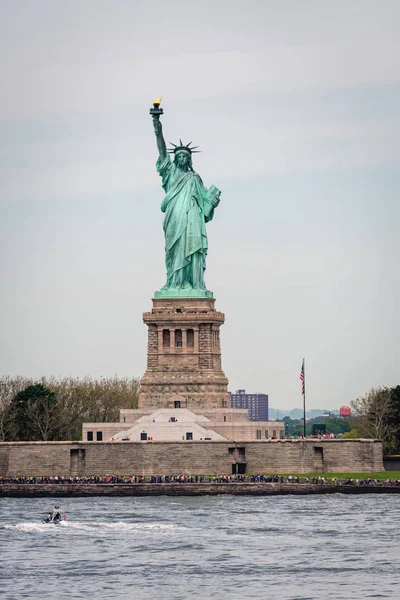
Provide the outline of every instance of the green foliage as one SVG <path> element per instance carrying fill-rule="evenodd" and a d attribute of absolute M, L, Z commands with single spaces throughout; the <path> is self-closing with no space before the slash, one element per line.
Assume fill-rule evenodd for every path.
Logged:
<path fill-rule="evenodd" d="M 318 424 L 326 424 L 326 432 L 329 433 L 338 434 L 348 432 L 350 429 L 350 424 L 348 418 L 337 417 L 333 417 L 325 418 L 318 417 L 310 420 L 308 424 L 310 426 L 310 430 L 313 423 Z"/>
<path fill-rule="evenodd" d="M 358 430 L 353 428 L 349 431 L 345 432 L 342 437 L 342 439 L 358 439 L 362 437 L 362 436 Z"/>
<path fill-rule="evenodd" d="M 302 435 L 303 431 L 303 424 L 300 420 L 296 419 L 292 419 L 289 417 L 284 417 L 283 422 L 284 420 L 285 426 L 285 435 L 290 436 L 295 435 L 293 436 L 297 436 Z"/>
<path fill-rule="evenodd" d="M 13 400 L 13 405 L 16 411 L 24 411 L 29 404 L 38 402 L 44 405 L 53 404 L 56 402 L 55 395 L 53 391 L 47 388 L 41 383 L 37 383 L 27 387 L 16 395 Z"/>
<path fill-rule="evenodd" d="M 16 394 L 11 403 L 10 412 L 12 417 L 14 430 L 16 439 L 20 441 L 49 439 L 55 428 L 55 422 L 58 413 L 55 393 L 51 390 L 47 388 L 41 383 L 37 383 L 27 387 L 23 390 Z"/>
<path fill-rule="evenodd" d="M 59 379 L 51 378 L 43 378 L 38 382 L 20 377 L 15 378 L 3 377 L 0 381 L 0 441 L 9 441 L 28 440 L 32 441 L 49 440 L 74 440 L 81 439 L 83 422 L 110 422 L 119 420 L 119 408 L 137 408 L 139 388 L 139 380 L 135 378 L 103 378 L 99 380 L 72 378 Z"/>
<path fill-rule="evenodd" d="M 352 426 L 359 431 L 361 437 L 380 439 L 382 441 L 384 454 L 394 454 L 400 450 L 400 386 L 393 388 L 383 387 L 373 388 L 366 394 L 350 403 L 354 411 L 354 416 L 352 419 Z"/>
<path fill-rule="evenodd" d="M 326 434 L 332 433 L 336 435 L 350 430 L 349 418 L 333 417 L 326 418 L 322 417 L 317 417 L 306 422 L 306 435 L 312 435 L 312 430 L 313 424 L 326 424 Z M 290 436 L 295 436 L 297 437 L 303 435 L 303 422 L 299 420 L 286 417 L 283 420 L 285 424 L 285 435 Z"/>
<path fill-rule="evenodd" d="M 392 413 L 392 417 L 395 431 L 394 434 L 395 439 L 394 448 L 394 452 L 400 451 L 400 384 L 394 388 L 391 389 Z"/>

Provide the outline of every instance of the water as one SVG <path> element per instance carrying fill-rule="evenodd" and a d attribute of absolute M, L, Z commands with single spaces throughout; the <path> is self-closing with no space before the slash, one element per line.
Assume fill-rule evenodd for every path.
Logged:
<path fill-rule="evenodd" d="M 246 599 L 274 597 L 280 600 L 319 600 L 326 597 L 334 599 L 400 598 L 399 540 L 400 526 L 400 497 L 396 495 L 351 496 L 336 494 L 327 496 L 227 497 L 174 498 L 168 497 L 140 498 L 74 498 L 56 500 L 69 519 L 60 525 L 41 525 L 41 512 L 51 509 L 56 501 L 49 498 L 19 499 L 0 499 L 0 594 L 2 600 L 94 598 L 99 599 L 147 599 L 174 600 L 191 598 Z"/>

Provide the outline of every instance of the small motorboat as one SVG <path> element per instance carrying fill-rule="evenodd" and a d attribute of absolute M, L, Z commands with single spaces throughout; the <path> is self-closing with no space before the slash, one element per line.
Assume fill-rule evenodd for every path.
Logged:
<path fill-rule="evenodd" d="M 49 515 L 48 516 L 43 518 L 42 521 L 44 523 L 48 523 L 59 524 L 63 519 L 62 515 L 59 514 L 55 516 L 54 517 Z"/>
<path fill-rule="evenodd" d="M 46 516 L 42 520 L 43 523 L 49 523 L 58 524 L 62 522 L 64 520 L 66 520 L 66 514 L 62 514 L 57 505 L 54 510 L 52 512 L 46 513 L 45 512 Z"/>

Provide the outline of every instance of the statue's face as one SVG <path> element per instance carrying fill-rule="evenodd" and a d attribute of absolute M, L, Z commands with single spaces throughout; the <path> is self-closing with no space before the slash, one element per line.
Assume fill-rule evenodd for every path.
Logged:
<path fill-rule="evenodd" d="M 187 167 L 189 163 L 189 158 L 190 160 L 189 154 L 186 152 L 179 152 L 181 153 L 177 154 L 177 162 L 179 166 L 183 167 Z"/>

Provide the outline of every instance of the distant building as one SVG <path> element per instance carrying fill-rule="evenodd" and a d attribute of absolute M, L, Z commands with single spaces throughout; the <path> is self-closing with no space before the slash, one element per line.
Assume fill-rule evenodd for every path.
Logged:
<path fill-rule="evenodd" d="M 348 406 L 344 406 L 340 407 L 340 413 L 339 411 L 340 417 L 350 417 L 351 415 L 351 408 Z"/>
<path fill-rule="evenodd" d="M 325 411 L 322 415 L 321 413 L 320 418 L 330 418 L 335 416 L 331 411 L 327 410 L 329 411 Z"/>
<path fill-rule="evenodd" d="M 244 389 L 240 389 L 233 393 L 229 392 L 231 400 L 231 408 L 248 409 L 249 419 L 251 421 L 268 421 L 268 395 L 259 393 L 251 394 L 247 394 Z"/>

